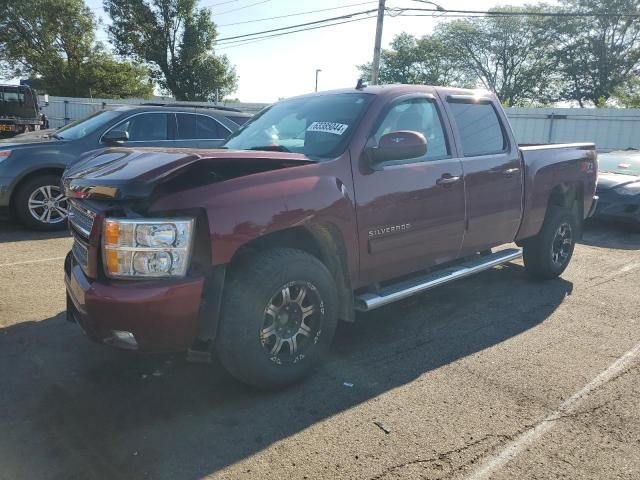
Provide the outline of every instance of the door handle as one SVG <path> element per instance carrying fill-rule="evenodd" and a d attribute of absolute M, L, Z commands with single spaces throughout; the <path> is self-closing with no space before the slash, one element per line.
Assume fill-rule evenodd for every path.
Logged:
<path fill-rule="evenodd" d="M 512 168 L 504 170 L 503 169 L 503 174 L 507 177 L 511 177 L 521 169 L 517 168 Z"/>
<path fill-rule="evenodd" d="M 450 185 L 460 180 L 461 176 L 452 176 L 449 174 L 443 174 L 437 181 L 436 179 L 436 184 L 446 186 Z"/>

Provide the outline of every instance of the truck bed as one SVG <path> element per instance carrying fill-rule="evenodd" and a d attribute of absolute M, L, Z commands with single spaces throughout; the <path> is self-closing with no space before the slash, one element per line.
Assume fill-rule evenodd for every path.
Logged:
<path fill-rule="evenodd" d="M 593 198 L 592 193 L 595 189 L 597 177 L 597 157 L 595 143 L 571 143 L 569 144 L 555 144 L 519 146 L 525 173 L 523 201 L 523 219 L 516 240 L 521 240 L 535 235 L 542 226 L 550 197 L 555 189 L 563 189 L 576 188 L 581 192 L 583 217 L 589 212 Z"/>

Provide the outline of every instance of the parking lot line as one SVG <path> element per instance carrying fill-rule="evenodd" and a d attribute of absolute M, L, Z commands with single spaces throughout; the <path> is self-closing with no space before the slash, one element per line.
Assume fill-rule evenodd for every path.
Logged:
<path fill-rule="evenodd" d="M 34 263 L 45 262 L 51 261 L 64 260 L 64 256 L 60 257 L 53 257 L 41 259 L 23 261 L 10 263 L 0 264 L 0 267 L 5 267 L 18 265 Z"/>
<path fill-rule="evenodd" d="M 587 395 L 602 385 L 610 381 L 623 372 L 640 356 L 640 342 L 620 357 L 580 390 L 569 397 L 553 412 L 533 426 L 525 431 L 498 453 L 484 462 L 474 473 L 469 476 L 467 480 L 481 480 L 488 479 L 494 473 L 518 455 L 525 447 L 531 444 L 552 428 L 555 422 L 573 411 Z"/>

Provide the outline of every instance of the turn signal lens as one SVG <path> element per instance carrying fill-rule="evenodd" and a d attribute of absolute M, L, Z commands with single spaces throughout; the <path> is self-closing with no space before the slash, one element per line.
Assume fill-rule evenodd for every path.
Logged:
<path fill-rule="evenodd" d="M 119 241 L 119 226 L 120 224 L 116 221 L 107 219 L 104 224 L 104 239 L 105 245 L 113 246 L 117 246 Z"/>
<path fill-rule="evenodd" d="M 115 274 L 119 271 L 118 252 L 115 250 L 105 250 L 105 264 L 106 270 L 108 274 Z"/>

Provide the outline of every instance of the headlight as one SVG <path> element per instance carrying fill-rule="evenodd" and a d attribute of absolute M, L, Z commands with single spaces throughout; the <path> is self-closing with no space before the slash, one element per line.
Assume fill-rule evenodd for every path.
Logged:
<path fill-rule="evenodd" d="M 168 219 L 164 218 L 154 219 L 130 219 L 108 218 L 103 221 L 103 262 L 106 275 L 113 278 L 182 277 L 186 274 L 190 261 L 194 222 L 193 218 Z"/>
<path fill-rule="evenodd" d="M 0 150 L 0 163 L 11 155 L 11 150 Z"/>

